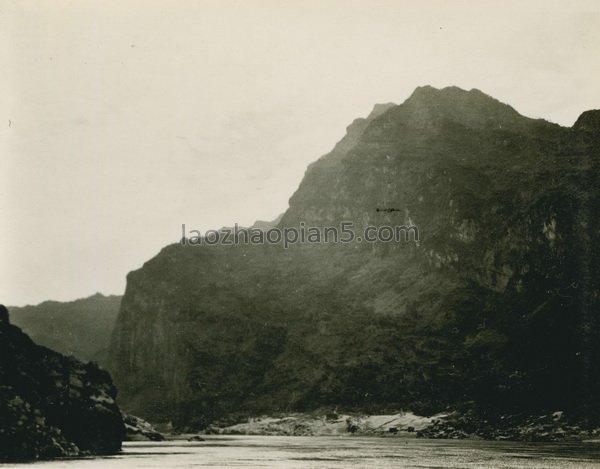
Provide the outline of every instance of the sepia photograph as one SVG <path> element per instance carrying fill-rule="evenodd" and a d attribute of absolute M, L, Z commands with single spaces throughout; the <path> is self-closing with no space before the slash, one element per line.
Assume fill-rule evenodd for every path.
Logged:
<path fill-rule="evenodd" d="M 311 468 L 600 469 L 600 1 L 583 0 L 0 0 L 0 386 L 0 468 L 86 469 Z"/>

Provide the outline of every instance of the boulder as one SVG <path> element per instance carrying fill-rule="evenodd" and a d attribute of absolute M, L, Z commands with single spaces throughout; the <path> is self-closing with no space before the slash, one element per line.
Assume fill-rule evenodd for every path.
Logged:
<path fill-rule="evenodd" d="M 123 418 L 125 426 L 126 436 L 126 441 L 164 441 L 165 437 L 160 433 L 156 431 L 150 423 L 138 417 L 127 414 L 123 414 Z"/>

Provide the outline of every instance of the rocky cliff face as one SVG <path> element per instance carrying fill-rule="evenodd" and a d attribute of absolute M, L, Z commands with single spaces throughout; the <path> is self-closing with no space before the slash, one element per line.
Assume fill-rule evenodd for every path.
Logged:
<path fill-rule="evenodd" d="M 6 308 L 0 305 L 0 460 L 29 460 L 95 454 L 110 454 L 119 451 L 124 435 L 124 427 L 120 411 L 115 403 L 116 391 L 108 374 L 93 364 L 85 364 L 36 344 L 18 328 L 10 324 Z"/>
<path fill-rule="evenodd" d="M 34 306 L 10 307 L 12 323 L 22 329 L 37 343 L 67 355 L 71 355 L 80 360 L 93 361 L 103 364 L 106 362 L 111 334 L 114 328 L 121 301 L 121 296 L 114 295 L 106 296 L 98 293 L 89 297 L 69 302 L 47 301 Z"/>
<path fill-rule="evenodd" d="M 477 90 L 420 88 L 402 105 L 379 105 L 368 118 L 355 121 L 333 151 L 310 166 L 278 227 L 331 226 L 350 220 L 359 235 L 364 225 L 418 225 L 420 242 L 292 245 L 288 250 L 278 246 L 168 246 L 136 272 L 130 273 L 111 347 L 111 364 L 126 408 L 151 420 L 171 420 L 177 425 L 197 427 L 218 416 L 239 411 L 249 413 L 334 407 L 371 411 L 406 408 L 427 413 L 470 402 L 482 412 L 541 412 L 559 409 L 597 419 L 600 409 L 599 396 L 598 249 L 600 194 L 600 139 L 596 111 L 585 112 L 572 129 L 529 118 Z"/>

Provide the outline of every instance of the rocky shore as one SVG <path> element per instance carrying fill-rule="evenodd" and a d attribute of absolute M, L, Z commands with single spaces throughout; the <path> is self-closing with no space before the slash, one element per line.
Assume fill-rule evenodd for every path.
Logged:
<path fill-rule="evenodd" d="M 456 411 L 427 417 L 419 416 L 410 412 L 382 415 L 339 414 L 333 413 L 323 415 L 301 414 L 290 414 L 279 416 L 267 416 L 250 418 L 241 423 L 231 424 L 213 424 L 204 431 L 205 434 L 236 435 L 307 436 L 353 436 L 408 437 L 440 439 L 472 439 L 553 442 L 600 440 L 600 429 L 588 427 L 568 417 L 560 411 L 545 415 L 532 416 L 514 415 L 506 415 L 491 419 L 484 418 L 471 411 L 461 412 Z"/>
<path fill-rule="evenodd" d="M 20 461 L 44 459 L 56 457 L 73 457 L 102 454 L 112 454 L 119 451 L 124 437 L 124 426 L 121 413 L 115 402 L 116 390 L 109 374 L 93 363 L 83 363 L 71 357 L 67 357 L 36 344 L 18 328 L 10 324 L 7 309 L 0 304 L 0 461 Z"/>
<path fill-rule="evenodd" d="M 454 412 L 450 414 L 433 420 L 430 425 L 417 432 L 417 437 L 437 439 L 475 439 L 543 442 L 559 442 L 596 440 L 600 438 L 600 428 L 593 428 L 566 416 L 561 410 L 548 414 L 534 416 L 512 415 L 505 415 L 493 418 L 484 418 L 473 412 Z"/>
<path fill-rule="evenodd" d="M 422 417 L 409 412 L 386 415 L 370 415 L 329 413 L 324 415 L 302 414 L 290 414 L 274 417 L 260 417 L 250 418 L 244 422 L 231 425 L 221 425 L 217 423 L 210 426 L 205 430 L 205 434 L 241 435 L 311 436 L 356 435 L 386 436 L 395 435 L 415 436 L 417 431 L 425 430 L 436 419 L 443 416 Z"/>
<path fill-rule="evenodd" d="M 125 441 L 164 441 L 165 437 L 160 433 L 148 422 L 138 417 L 127 414 L 123 414 L 123 419 L 125 427 Z"/>

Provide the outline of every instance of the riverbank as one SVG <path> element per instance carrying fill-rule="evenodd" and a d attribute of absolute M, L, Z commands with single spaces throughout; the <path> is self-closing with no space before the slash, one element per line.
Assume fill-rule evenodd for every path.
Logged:
<path fill-rule="evenodd" d="M 571 418 L 561 411 L 557 411 L 547 414 L 526 416 L 522 415 L 505 415 L 485 418 L 473 412 L 453 412 L 443 417 L 434 419 L 431 424 L 417 433 L 418 437 L 438 439 L 467 439 L 502 440 L 536 442 L 563 442 L 600 441 L 600 428 L 592 426 Z"/>
<path fill-rule="evenodd" d="M 213 424 L 204 431 L 205 434 L 230 435 L 258 435 L 281 436 L 339 436 L 343 435 L 378 436 L 403 435 L 416 437 L 417 432 L 422 431 L 432 425 L 435 420 L 444 417 L 444 414 L 428 417 L 418 416 L 410 412 L 382 415 L 375 415 L 341 414 L 331 413 L 321 416 L 309 414 L 294 413 L 276 417 L 268 416 L 250 418 L 246 421 L 232 425 L 222 426 Z"/>
<path fill-rule="evenodd" d="M 208 435 L 253 435 L 276 436 L 366 436 L 444 439 L 470 439 L 549 442 L 600 441 L 600 428 L 592 428 L 570 419 L 560 410 L 549 414 L 533 416 L 507 415 L 488 420 L 471 412 L 453 412 L 426 417 L 409 412 L 381 415 L 341 414 L 331 413 L 324 415 L 319 415 L 296 413 L 277 416 L 252 417 L 243 422 L 230 425 L 212 424 L 201 433 Z"/>

